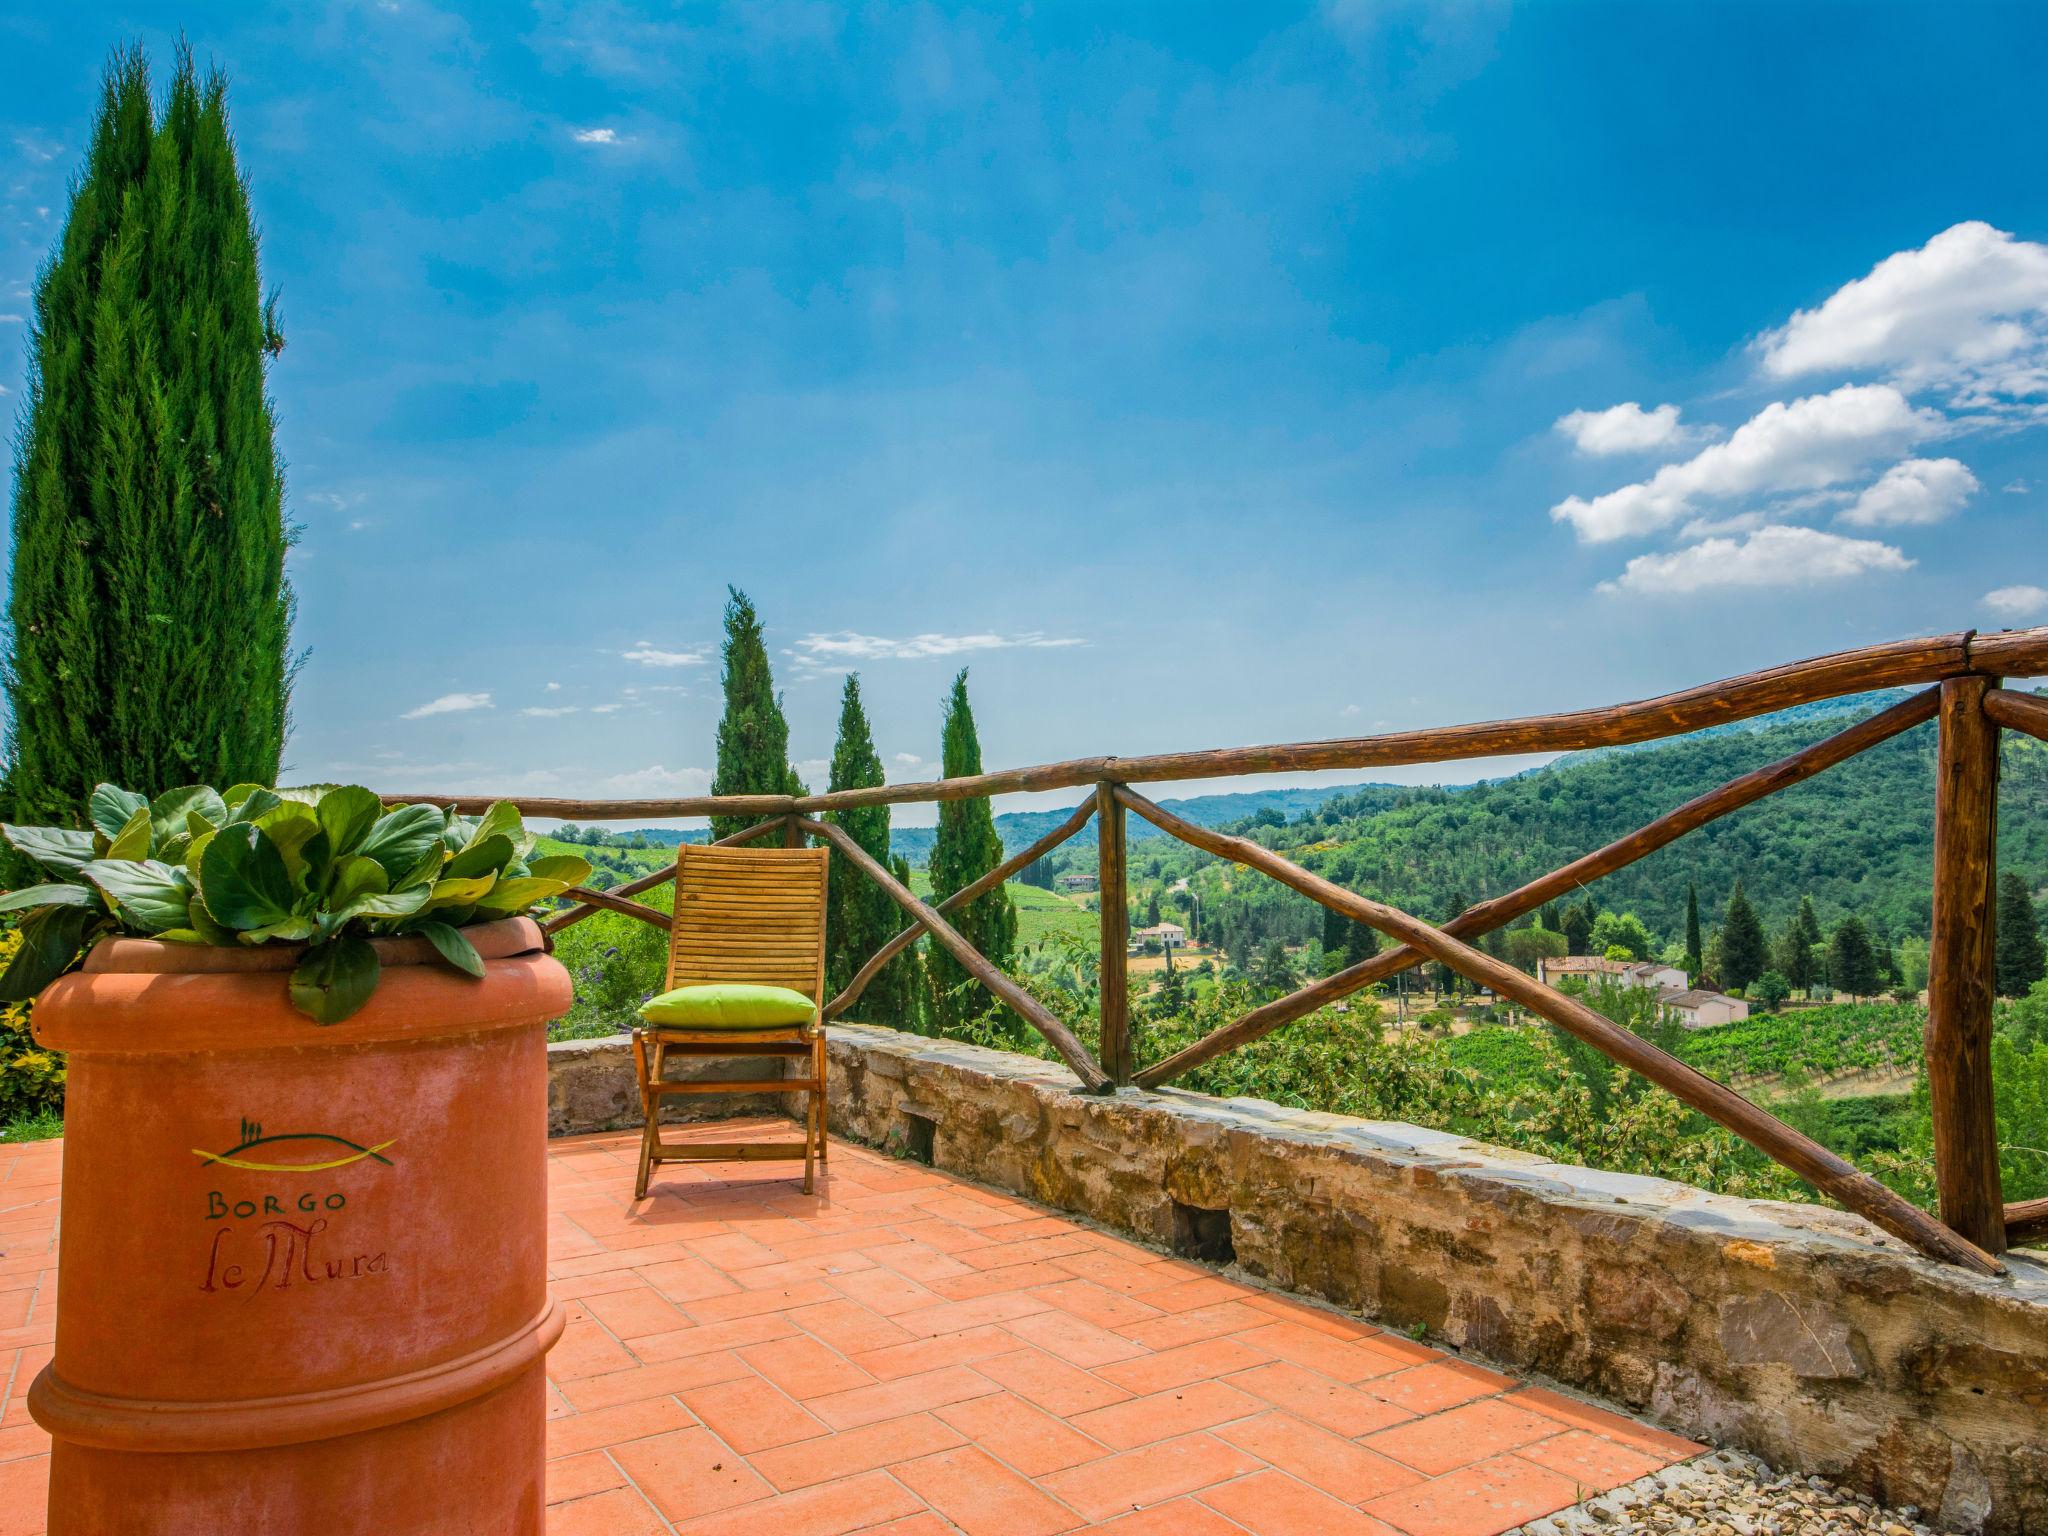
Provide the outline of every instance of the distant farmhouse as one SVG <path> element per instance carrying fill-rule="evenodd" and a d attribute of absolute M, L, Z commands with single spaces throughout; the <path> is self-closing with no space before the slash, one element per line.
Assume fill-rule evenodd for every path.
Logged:
<path fill-rule="evenodd" d="M 1745 1019 L 1750 1015 L 1747 1002 L 1712 990 L 1691 988 L 1689 976 L 1679 968 L 1655 962 L 1621 961 L 1595 956 L 1568 956 L 1538 960 L 1538 979 L 1551 987 L 1568 977 L 1577 977 L 1593 985 L 1651 989 L 1657 994 L 1660 1011 L 1686 1029 L 1696 1030 Z"/>
<path fill-rule="evenodd" d="M 1136 929 L 1130 935 L 1133 946 L 1140 947 L 1156 944 L 1166 951 L 1186 946 L 1187 934 L 1183 926 L 1169 922 L 1163 922 L 1156 925 Z"/>
<path fill-rule="evenodd" d="M 1098 891 L 1098 876 L 1094 874 L 1076 873 L 1064 873 L 1056 876 L 1055 885 L 1059 891 L 1072 894 L 1079 893 L 1092 893 Z"/>
<path fill-rule="evenodd" d="M 1594 956 L 1567 956 L 1558 958 L 1539 958 L 1537 979 L 1547 985 L 1555 986 L 1565 977 L 1576 976 L 1592 984 L 1629 987 L 1646 987 L 1656 990 L 1685 990 L 1690 984 L 1690 978 L 1679 968 L 1648 961 L 1620 961 Z"/>

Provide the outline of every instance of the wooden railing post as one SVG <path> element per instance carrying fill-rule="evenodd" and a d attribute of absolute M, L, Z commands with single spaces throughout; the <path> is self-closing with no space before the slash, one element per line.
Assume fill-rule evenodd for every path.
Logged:
<path fill-rule="evenodd" d="M 1096 795 L 1099 862 L 1098 892 L 1100 945 L 1099 984 L 1100 1054 L 1104 1069 L 1118 1086 L 1130 1083 L 1134 1069 L 1129 1031 L 1127 957 L 1129 947 L 1125 808 L 1115 799 L 1115 785 L 1105 780 L 1097 785 Z"/>
<path fill-rule="evenodd" d="M 2006 1247 L 1991 1067 L 1994 949 L 1995 832 L 1999 729 L 1984 713 L 1983 700 L 1991 680 L 1977 677 L 1944 681 L 1939 713 L 1928 1012 L 1925 1040 L 1940 1217 L 1949 1228 L 1991 1253 Z"/>

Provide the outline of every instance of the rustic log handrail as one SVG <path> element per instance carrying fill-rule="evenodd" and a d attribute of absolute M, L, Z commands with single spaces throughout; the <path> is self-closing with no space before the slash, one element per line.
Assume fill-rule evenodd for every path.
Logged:
<path fill-rule="evenodd" d="M 1597 1046 L 1917 1248 L 1986 1273 L 1999 1272 L 1990 1253 L 2008 1240 L 2048 1236 L 2048 1201 L 2000 1206 L 1996 1128 L 1988 1093 L 1988 922 L 1997 732 L 2002 726 L 2048 740 L 2048 700 L 1998 686 L 2004 678 L 2048 674 L 2048 627 L 1983 635 L 1971 631 L 1848 650 L 1609 708 L 1349 738 L 1209 751 L 1079 759 L 924 783 L 877 786 L 812 795 L 752 795 L 609 801 L 511 797 L 526 814 L 595 821 L 719 814 L 768 818 L 720 842 L 747 842 L 781 828 L 792 842 L 821 837 L 877 883 L 912 918 L 825 1007 L 827 1018 L 845 1013 L 883 966 L 926 933 L 1042 1035 L 1092 1091 L 1123 1082 L 1150 1089 L 1352 993 L 1433 958 Z M 1938 716 L 1941 722 L 1928 1068 L 1936 1126 L 1936 1171 L 1945 1227 L 1761 1109 L 1576 1002 L 1463 943 L 1645 856 L 1693 830 Z M 1337 887 L 1254 843 L 1193 826 L 1127 786 L 1256 773 L 1377 767 L 1625 745 L 1739 721 L 1794 705 L 1876 689 L 1936 685 L 1783 759 L 1700 796 L 1596 851 L 1457 915 L 1440 927 Z M 1394 948 L 1263 1005 L 1168 1057 L 1140 1068 L 1134 1059 L 1123 978 L 1125 912 L 1122 816 L 1129 809 L 1191 845 L 1270 874 L 1316 901 L 1403 941 Z M 1077 833 L 1092 814 L 1101 822 L 1101 1063 L 1061 1021 L 968 944 L 940 914 L 974 899 Z M 810 813 L 905 802 L 932 802 L 1085 786 L 1092 792 L 1061 825 L 972 884 L 931 906 L 919 900 L 843 831 Z M 671 865 L 608 892 L 571 891 L 581 902 L 544 923 L 551 934 L 604 910 L 666 925 L 667 918 L 626 899 L 674 878 Z M 474 813 L 500 796 L 404 795 Z"/>
<path fill-rule="evenodd" d="M 1070 817 L 1024 850 L 1017 853 L 970 884 L 936 902 L 933 909 L 941 913 L 962 906 L 1004 882 L 1036 860 L 1076 835 L 1095 812 L 1095 802 L 1086 800 Z M 845 988 L 826 1005 L 823 1012 L 827 1021 L 839 1016 L 854 1003 L 879 971 L 926 931 L 922 924 L 914 921 L 889 940 L 852 977 Z"/>
<path fill-rule="evenodd" d="M 1349 891 L 1303 869 L 1257 843 L 1190 823 L 1129 789 L 1119 788 L 1115 795 L 1122 804 L 1180 840 L 1222 858 L 1266 874 L 1322 905 L 1386 933 L 1544 1018 L 1630 1068 L 1797 1173 L 1825 1193 L 1922 1252 L 1985 1274 L 2006 1273 L 1996 1258 L 1915 1207 L 1875 1179 L 1746 1099 L 1582 1003 L 1403 911 Z"/>
<path fill-rule="evenodd" d="M 517 796 L 423 794 L 385 795 L 387 801 L 424 801 L 475 814 L 499 798 L 513 801 L 528 815 L 580 820 L 661 819 L 715 814 L 772 816 L 916 801 L 936 801 L 1089 786 L 1105 781 L 1153 783 L 1257 773 L 1380 767 L 1632 744 L 1746 719 L 1804 703 L 1891 687 L 1927 685 L 1962 676 L 2030 676 L 2048 672 L 2048 626 L 1984 636 L 1971 631 L 1858 648 L 1770 668 L 1641 701 L 1603 708 L 1352 738 L 1128 757 L 1095 757 L 943 780 L 843 790 L 808 796 L 760 795 L 607 801 Z"/>
<path fill-rule="evenodd" d="M 1059 1018 L 981 954 L 931 906 L 918 898 L 840 826 L 802 818 L 791 818 L 791 827 L 813 837 L 824 839 L 892 897 L 907 912 L 981 984 L 1040 1032 L 1091 1092 L 1113 1087 L 1107 1074 L 1083 1044 Z"/>
<path fill-rule="evenodd" d="M 1940 690 L 1930 688 L 1808 747 L 1699 796 L 1637 830 L 1501 896 L 1478 903 L 1443 924 L 1443 931 L 1459 938 L 1477 938 L 1583 885 L 1607 876 L 1711 822 L 1836 765 L 1881 742 L 1934 719 Z M 1427 963 L 1429 957 L 1406 945 L 1375 955 L 1262 1006 L 1135 1074 L 1134 1083 L 1145 1088 L 1159 1087 L 1199 1065 L 1397 973 Z"/>

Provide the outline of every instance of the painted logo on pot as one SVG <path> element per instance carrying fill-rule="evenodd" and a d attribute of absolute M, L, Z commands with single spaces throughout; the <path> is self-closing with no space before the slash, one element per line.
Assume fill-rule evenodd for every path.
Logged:
<path fill-rule="evenodd" d="M 390 1167 L 391 1159 L 381 1155 L 397 1141 L 394 1137 L 367 1147 L 348 1139 L 326 1133 L 304 1132 L 264 1135 L 260 1124 L 244 1120 L 240 1127 L 241 1142 L 218 1154 L 194 1147 L 193 1154 L 208 1163 L 261 1172 L 311 1172 L 332 1170 L 369 1158 Z M 272 1148 L 258 1157 L 247 1155 L 262 1147 Z M 295 1146 L 304 1156 L 292 1157 L 289 1150 Z"/>

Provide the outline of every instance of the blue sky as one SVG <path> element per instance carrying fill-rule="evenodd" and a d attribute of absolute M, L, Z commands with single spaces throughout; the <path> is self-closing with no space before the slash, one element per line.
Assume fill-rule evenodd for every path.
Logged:
<path fill-rule="evenodd" d="M 295 520 L 303 671 L 287 773 L 411 790 L 647 795 L 701 790 L 711 768 L 719 605 L 730 580 L 762 608 L 805 773 L 822 786 L 843 668 L 857 666 L 892 775 L 931 776 L 944 687 L 968 663 L 989 765 L 1343 734 L 1615 701 L 1867 640 L 2048 617 L 2048 247 L 2038 74 L 2048 10 L 1984 5 L 1036 5 L 970 10 L 873 5 L 67 5 L 0 0 L 0 407 L 20 404 L 28 284 L 55 237 L 108 48 L 139 37 L 162 64 L 179 29 L 222 67 L 290 344 L 271 372 Z"/>

